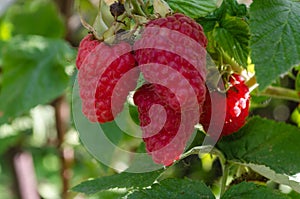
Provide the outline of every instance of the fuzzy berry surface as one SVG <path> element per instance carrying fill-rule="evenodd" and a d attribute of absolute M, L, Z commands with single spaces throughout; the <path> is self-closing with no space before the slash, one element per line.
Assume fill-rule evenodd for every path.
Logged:
<path fill-rule="evenodd" d="M 100 44 L 100 41 L 94 39 L 93 35 L 91 34 L 89 34 L 85 36 L 81 41 L 78 48 L 78 53 L 76 59 L 76 65 L 77 69 L 80 69 L 83 61 L 88 55 L 96 46 Z"/>
<path fill-rule="evenodd" d="M 203 126 L 205 131 L 208 131 L 210 125 L 224 125 L 221 133 L 219 136 L 219 132 L 212 131 L 208 132 L 212 137 L 218 139 L 218 137 L 229 135 L 237 131 L 245 124 L 247 116 L 249 115 L 249 109 L 250 97 L 249 88 L 245 85 L 244 78 L 239 75 L 235 74 L 230 77 L 229 83 L 230 81 L 230 87 L 225 95 L 217 91 L 207 92 L 206 99 L 204 105 L 203 113 L 200 118 L 200 122 Z M 219 111 L 220 113 L 224 112 L 226 113 L 225 117 L 225 121 L 219 118 L 214 118 L 214 124 L 211 124 L 212 116 L 212 106 L 214 106 L 215 110 Z M 226 106 L 222 106 L 222 102 L 225 102 Z M 212 99 L 214 99 L 214 104 L 211 103 Z M 214 115 L 218 117 L 218 113 Z M 214 126 L 211 127 L 214 129 Z"/>
<path fill-rule="evenodd" d="M 195 109 L 196 106 L 202 107 L 205 97 L 206 57 L 206 52 L 205 48 L 207 44 L 207 40 L 204 34 L 203 29 L 199 24 L 185 15 L 178 13 L 167 17 L 153 20 L 148 23 L 143 31 L 140 39 L 135 42 L 134 46 L 136 58 L 142 73 L 147 81 L 150 82 L 160 84 L 168 88 L 174 93 L 179 101 L 181 108 L 188 109 Z M 168 100 L 166 97 L 164 100 Z"/>
<path fill-rule="evenodd" d="M 127 97 L 128 93 L 136 87 L 137 81 L 139 74 L 138 70 L 136 70 L 136 62 L 131 50 L 131 45 L 125 42 L 123 42 L 110 46 L 102 42 L 92 50 L 83 62 L 78 74 L 78 80 L 80 92 L 80 96 L 82 100 L 82 112 L 90 121 L 95 122 L 104 123 L 113 120 L 117 114 L 121 112 Z"/>
<path fill-rule="evenodd" d="M 133 98 L 135 103 L 138 107 L 140 123 L 143 133 L 143 139 L 146 145 L 147 152 L 151 155 L 154 162 L 168 166 L 180 157 L 184 150 L 187 142 L 193 132 L 194 125 L 197 123 L 195 115 L 197 111 L 178 112 L 169 105 L 169 101 L 164 101 L 161 96 L 162 95 L 168 96 L 172 99 L 172 92 L 167 88 L 160 85 L 145 84 L 136 91 Z M 175 103 L 179 106 L 179 102 L 173 101 Z"/>

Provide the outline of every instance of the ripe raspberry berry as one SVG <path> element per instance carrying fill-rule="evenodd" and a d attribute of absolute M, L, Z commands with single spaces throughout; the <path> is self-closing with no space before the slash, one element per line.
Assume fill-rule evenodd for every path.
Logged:
<path fill-rule="evenodd" d="M 161 85 L 145 84 L 136 91 L 133 98 L 135 103 L 138 107 L 140 123 L 143 133 L 143 139 L 146 145 L 147 152 L 151 155 L 153 159 L 156 163 L 163 164 L 167 166 L 170 165 L 179 158 L 183 151 L 188 140 L 193 132 L 194 126 L 197 122 L 196 116 L 198 112 L 196 111 L 191 111 L 179 112 L 175 110 L 168 104 L 171 101 L 164 101 L 161 96 L 162 95 L 169 96 L 169 99 L 173 99 L 173 93 L 167 88 Z M 174 106 L 179 106 L 179 102 L 175 100 L 171 100 Z"/>
<path fill-rule="evenodd" d="M 206 47 L 207 43 L 207 40 L 204 33 L 202 26 L 196 22 L 192 19 L 185 15 L 180 13 L 175 13 L 174 15 L 166 17 L 167 18 L 161 18 L 150 21 L 146 26 L 149 27 L 153 27 L 168 28 L 168 29 L 177 31 L 191 38 L 200 44 L 201 46 Z M 173 39 L 177 39 L 179 38 L 175 38 Z M 176 41 L 181 41 L 179 40 L 178 40 Z"/>
<path fill-rule="evenodd" d="M 243 76 L 238 75 L 234 74 L 234 75 L 230 77 L 230 83 L 231 85 L 225 96 L 217 91 L 212 91 L 211 93 L 207 92 L 205 101 L 204 106 L 203 113 L 200 118 L 200 122 L 203 126 L 205 131 L 209 130 L 208 129 L 209 125 L 217 125 L 224 124 L 220 137 L 231 134 L 239 130 L 245 123 L 247 117 L 249 113 L 249 108 L 250 96 L 248 87 L 245 85 Z M 212 114 L 211 112 L 212 106 L 216 106 L 214 108 L 220 112 L 226 111 L 225 121 L 222 121 L 222 119 L 218 119 L 214 120 L 214 124 L 210 124 L 212 119 Z M 213 138 L 218 139 L 218 132 L 214 132 L 214 126 L 212 126 L 209 133 Z M 222 100 L 226 100 L 226 107 L 221 105 Z M 211 100 L 213 98 L 216 103 L 212 105 Z"/>
<path fill-rule="evenodd" d="M 78 80 L 80 91 L 80 96 L 82 100 L 82 110 L 84 114 L 90 121 L 95 122 L 97 121 L 101 123 L 112 121 L 115 115 L 122 111 L 123 106 L 129 92 L 135 89 L 139 73 L 138 70 L 134 69 L 136 66 L 136 62 L 133 55 L 131 53 L 131 47 L 127 42 L 122 42 L 112 46 L 109 46 L 103 42 L 93 49 L 83 62 L 78 75 Z"/>
<path fill-rule="evenodd" d="M 88 55 L 96 46 L 100 44 L 100 41 L 93 39 L 93 35 L 92 34 L 88 34 L 82 39 L 79 45 L 78 52 L 76 60 L 76 65 L 77 69 L 80 69 L 83 61 Z"/>
<path fill-rule="evenodd" d="M 163 85 L 171 90 L 175 94 L 179 101 L 181 108 L 188 109 L 190 110 L 202 105 L 205 97 L 206 57 L 206 53 L 205 49 L 207 41 L 202 28 L 200 25 L 188 17 L 182 14 L 175 14 L 165 18 L 161 18 L 153 20 L 148 23 L 143 31 L 141 38 L 135 42 L 134 46 L 136 58 L 140 68 L 146 80 L 149 82 L 157 83 Z"/>

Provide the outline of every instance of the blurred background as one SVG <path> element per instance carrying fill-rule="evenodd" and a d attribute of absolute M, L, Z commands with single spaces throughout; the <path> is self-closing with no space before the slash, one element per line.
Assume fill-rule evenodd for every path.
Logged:
<path fill-rule="evenodd" d="M 97 1 L 53 0 L 0 0 L 0 89 L 1 94 L 0 103 L 0 199 L 26 198 L 30 199 L 41 198 L 49 199 L 70 198 L 85 198 L 75 193 L 71 193 L 69 189 L 84 180 L 95 177 L 114 173 L 93 159 L 80 143 L 72 122 L 70 109 L 72 85 L 76 74 L 75 65 L 76 49 L 82 37 L 88 33 L 80 24 L 79 11 L 87 21 L 92 20 L 97 13 Z"/>

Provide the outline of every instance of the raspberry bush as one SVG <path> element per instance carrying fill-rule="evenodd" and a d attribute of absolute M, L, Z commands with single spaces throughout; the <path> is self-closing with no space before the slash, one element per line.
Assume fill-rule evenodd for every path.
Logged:
<path fill-rule="evenodd" d="M 125 93 L 132 89 L 133 93 L 128 99 L 131 118 L 135 116 L 134 123 L 140 126 L 143 144 L 138 148 L 143 147 L 154 163 L 168 166 L 158 179 L 158 184 L 154 184 L 148 189 L 140 189 L 139 184 L 135 185 L 135 191 L 126 194 L 125 198 L 165 198 L 164 192 L 176 194 L 178 190 L 167 189 L 173 182 L 175 187 L 182 183 L 179 179 L 174 181 L 169 179 L 170 172 L 178 178 L 189 177 L 188 173 L 178 177 L 177 173 L 186 161 L 191 169 L 198 160 L 203 166 L 210 161 L 210 174 L 214 176 L 212 181 L 203 176 L 197 177 L 206 183 L 198 186 L 205 190 L 206 185 L 211 186 L 220 183 L 220 191 L 200 192 L 201 197 L 214 198 L 216 194 L 224 198 L 231 198 L 254 186 L 262 192 L 273 197 L 284 197 L 283 193 L 279 193 L 267 186 L 271 181 L 281 184 L 289 183 L 282 177 L 274 177 L 271 172 L 276 172 L 280 176 L 294 174 L 299 170 L 285 161 L 284 157 L 276 159 L 280 164 L 273 163 L 274 159 L 265 157 L 281 153 L 284 148 L 290 148 L 281 145 L 279 140 L 287 140 L 281 137 L 279 132 L 285 128 L 299 133 L 297 127 L 271 121 L 257 116 L 256 110 L 260 103 L 268 101 L 268 97 L 299 101 L 299 96 L 290 88 L 279 87 L 263 80 L 259 81 L 261 77 L 260 69 L 256 70 L 255 59 L 259 62 L 266 58 L 262 53 L 260 61 L 255 54 L 259 51 L 257 47 L 258 37 L 262 40 L 264 32 L 259 32 L 252 24 L 258 24 L 260 17 L 251 15 L 272 2 L 262 3 L 254 2 L 250 8 L 235 1 L 226 0 L 220 5 L 215 4 L 210 7 L 194 0 L 189 4 L 185 4 L 180 1 L 165 1 L 158 0 L 149 5 L 134 1 L 128 4 L 125 1 L 124 8 L 131 22 L 131 27 L 126 27 L 129 33 L 122 33 L 123 39 L 131 41 L 136 66 L 140 75 L 138 86 L 127 88 Z M 87 75 L 81 75 L 79 70 L 79 76 L 88 86 L 90 81 Z M 82 190 L 88 185 L 84 183 L 73 189 L 78 191 Z M 256 197 L 257 191 L 248 191 L 249 198 Z M 196 188 L 190 197 L 183 192 L 184 198 L 189 197 L 193 198 L 197 193 Z M 123 23 L 118 19 L 124 19 L 112 13 L 117 23 Z M 106 43 L 107 32 L 111 33 L 110 29 L 101 36 Z M 112 26 L 113 32 L 119 32 L 118 26 Z M 295 192 L 299 191 L 299 187 L 291 185 Z M 249 50 L 257 50 L 253 55 L 253 60 Z M 121 174 L 112 176 L 116 179 L 122 178 Z M 80 91 L 85 93 L 87 89 L 81 86 Z M 116 182 L 117 187 L 128 186 Z M 264 132 L 263 123 L 270 133 Z M 211 154 L 210 158 L 204 158 L 204 154 Z M 128 171 L 136 166 L 134 161 Z M 261 184 L 250 183 L 241 181 L 253 181 Z M 185 181 L 188 187 L 192 181 Z M 144 166 L 142 170 L 146 169 L 152 166 Z M 229 181 L 227 176 L 231 176 L 233 180 Z M 97 98 L 97 103 L 101 103 L 101 99 Z M 221 173 L 215 173 L 219 167 Z M 98 113 L 106 113 L 100 109 Z M 90 94 L 88 99 L 94 99 Z M 108 84 L 106 88 L 112 90 Z M 124 104 L 124 97 L 120 104 Z M 281 74 L 278 69 L 277 76 Z M 111 108 L 106 103 L 105 107 Z M 258 35 L 252 33 L 258 31 Z M 128 9 L 131 5 L 133 10 Z M 124 23 L 128 22 L 125 17 Z M 200 171 L 204 169 L 197 167 Z M 93 66 L 86 61 L 88 65 Z"/>
<path fill-rule="evenodd" d="M 269 198 L 300 198 L 300 111 L 299 107 L 300 97 L 300 34 L 300 2 L 293 0 L 221 0 L 217 1 L 181 0 L 90 0 L 80 1 L 22 0 L 10 1 L 2 0 L 0 7 L 0 193 L 0 198 L 126 198 L 130 199 L 159 198 Z"/>
<path fill-rule="evenodd" d="M 145 146 L 145 150 L 156 164 L 161 164 L 174 169 L 179 169 L 182 162 L 191 160 L 193 154 L 198 154 L 202 163 L 209 161 L 203 158 L 203 153 L 209 153 L 213 155 L 210 159 L 213 168 L 221 167 L 220 192 L 215 194 L 230 198 L 232 193 L 240 194 L 243 190 L 256 185 L 249 183 L 240 183 L 242 177 L 247 181 L 258 181 L 265 183 L 272 180 L 278 183 L 287 183 L 281 180 L 272 178 L 271 171 L 284 172 L 271 161 L 262 159 L 243 153 L 252 147 L 258 146 L 264 140 L 275 147 L 279 142 L 265 140 L 268 136 L 254 127 L 256 132 L 249 125 L 264 123 L 273 133 L 277 131 L 272 122 L 254 116 L 248 117 L 251 111 L 255 114 L 255 108 L 249 109 L 260 99 L 267 99 L 259 96 L 271 96 L 277 98 L 278 94 L 283 95 L 284 89 L 271 86 L 264 91 L 257 87 L 260 76 L 248 61 L 250 57 L 250 50 L 255 44 L 249 45 L 251 40 L 249 28 L 253 19 L 248 14 L 249 8 L 234 1 L 224 1 L 220 7 L 216 6 L 213 10 L 207 9 L 205 13 L 198 12 L 195 7 L 195 13 L 188 12 L 189 7 L 185 4 L 174 4 L 170 2 L 171 9 L 166 2 L 156 1 L 149 7 L 136 1 L 132 2 L 133 10 L 128 10 L 131 4 L 124 3 L 124 8 L 130 19 L 134 29 L 127 27 L 128 33 L 121 33 L 125 40 L 132 44 L 134 64 L 138 68 L 135 78 L 140 73 L 140 82 L 136 88 L 125 84 L 121 85 L 125 91 L 123 95 L 119 97 L 117 113 L 121 113 L 125 98 L 129 91 L 133 91 L 131 110 L 131 116 L 134 112 L 139 116 L 136 122 L 141 128 L 141 137 Z M 98 122 L 105 122 L 115 119 L 100 120 L 98 115 L 105 114 L 105 109 L 111 110 L 110 103 L 113 90 L 108 81 L 102 81 L 96 93 L 85 95 L 92 84 L 87 72 L 80 73 L 86 68 L 90 71 L 89 67 L 95 70 L 94 63 L 98 62 L 101 53 L 96 54 L 94 49 L 83 63 L 83 68 L 79 72 L 79 81 L 81 97 L 83 101 L 83 111 L 90 107 L 96 110 Z M 153 198 L 157 194 L 163 194 L 163 187 L 173 183 L 183 183 L 179 181 L 173 182 L 168 180 L 167 169 L 158 180 L 159 185 L 153 185 L 151 189 L 141 191 L 138 185 L 133 193 L 126 194 L 128 198 Z M 271 189 L 264 186 L 256 187 L 271 195 L 278 194 Z M 227 177 L 238 168 L 243 170 L 233 176 L 233 180 L 228 183 Z M 92 100 L 91 104 L 103 104 L 102 108 L 98 106 L 85 106 L 85 100 Z M 214 195 L 203 191 L 199 194 L 211 199 Z M 107 32 L 111 34 L 110 28 L 101 37 L 106 42 Z M 107 68 L 112 74 L 118 72 L 117 68 Z M 258 165 L 266 165 L 270 170 L 261 170 Z M 257 136 L 264 136 L 260 142 L 253 142 Z M 267 147 L 259 147 L 259 153 L 266 152 Z M 117 24 L 121 22 L 116 14 L 112 13 Z M 199 125 L 198 136 L 191 137 Z M 86 184 L 82 184 L 74 188 L 80 191 Z M 112 26 L 113 32 L 119 32 L 118 26 Z M 247 163 L 241 166 L 238 162 L 245 159 Z M 253 94 L 253 101 L 250 105 L 250 90 Z M 256 192 L 250 192 L 251 197 L 255 197 Z M 176 190 L 165 190 L 169 193 L 176 192 Z M 192 5 L 203 5 L 192 1 Z M 286 128 L 292 128 L 297 131 L 296 127 L 286 126 Z M 114 176 L 117 180 L 122 174 Z M 102 92 L 102 98 L 96 97 Z M 193 182 L 185 181 L 186 185 Z M 113 76 L 107 80 L 113 81 Z M 219 175 L 214 175 L 217 181 Z M 94 78 L 100 77 L 95 73 Z M 199 142 L 207 143 L 202 146 Z M 116 183 L 119 188 L 122 184 Z M 175 14 L 171 8 L 176 9 Z M 126 64 L 132 63 L 127 60 Z M 283 124 L 277 123 L 278 127 Z M 192 138 L 192 143 L 188 142 Z"/>

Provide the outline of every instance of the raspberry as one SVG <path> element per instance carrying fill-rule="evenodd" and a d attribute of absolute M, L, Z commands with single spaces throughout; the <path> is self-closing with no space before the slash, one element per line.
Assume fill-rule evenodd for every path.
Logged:
<path fill-rule="evenodd" d="M 205 48 L 207 44 L 207 40 L 204 34 L 203 27 L 192 19 L 185 15 L 180 13 L 175 13 L 174 15 L 166 17 L 167 18 L 161 18 L 154 20 L 150 21 L 146 26 L 149 27 L 153 27 L 168 28 L 168 29 L 177 31 L 191 38 L 197 42 L 198 42 Z"/>
<path fill-rule="evenodd" d="M 174 160 L 178 159 L 193 131 L 195 125 L 198 121 L 199 115 L 202 111 L 201 109 L 205 99 L 206 55 L 206 49 L 207 41 L 201 26 L 191 19 L 182 14 L 173 14 L 175 15 L 150 21 L 146 26 L 142 33 L 141 38 L 135 42 L 134 48 L 137 61 L 146 81 L 150 83 L 145 85 L 138 89 L 134 96 L 134 101 L 138 108 L 139 116 L 143 133 L 143 139 L 146 144 L 146 149 L 156 163 L 167 165 L 172 164 Z M 155 104 L 161 105 L 159 110 Z"/>
<path fill-rule="evenodd" d="M 197 122 L 196 115 L 198 111 L 187 111 L 179 112 L 173 109 L 169 104 L 170 101 L 164 101 L 161 96 L 163 94 L 171 99 L 174 94 L 166 87 L 156 84 L 145 84 L 136 91 L 133 98 L 135 103 L 138 107 L 140 123 L 143 133 L 143 139 L 146 145 L 147 152 L 151 155 L 153 159 L 156 163 L 163 164 L 167 166 L 170 165 L 179 158 L 183 151 L 188 140 L 193 132 L 194 126 Z M 174 106 L 179 106 L 178 100 L 171 100 Z"/>
<path fill-rule="evenodd" d="M 206 96 L 206 100 L 205 100 L 203 113 L 200 118 L 200 122 L 203 126 L 205 131 L 207 131 L 212 119 L 211 107 L 212 109 L 211 99 L 215 99 L 213 100 L 218 103 L 216 103 L 214 108 L 220 112 L 225 111 L 226 113 L 225 121 L 221 121 L 221 119 L 214 120 L 214 125 L 224 124 L 220 137 L 222 136 L 229 135 L 239 130 L 245 123 L 247 117 L 249 113 L 249 108 L 250 96 L 248 87 L 245 85 L 243 77 L 239 75 L 234 74 L 230 79 L 231 86 L 225 95 L 222 94 L 216 91 L 212 91 L 211 93 L 207 92 Z M 212 126 L 209 133 L 214 138 L 218 139 L 218 132 L 214 132 L 214 126 Z M 222 100 L 226 100 L 226 107 L 221 105 Z"/>
<path fill-rule="evenodd" d="M 206 58 L 206 53 L 205 49 L 207 42 L 206 38 L 200 25 L 188 17 L 182 14 L 175 14 L 172 16 L 153 20 L 148 23 L 143 31 L 141 38 L 135 42 L 134 47 L 137 61 L 144 76 L 147 81 L 163 85 L 171 90 L 179 101 L 181 109 L 182 108 L 191 110 L 197 107 L 201 107 L 204 101 L 205 96 Z M 165 96 L 161 96 L 166 100 Z"/>
<path fill-rule="evenodd" d="M 93 36 L 92 34 L 88 34 L 82 39 L 79 45 L 78 52 L 76 60 L 76 65 L 77 69 L 80 69 L 83 61 L 88 55 L 96 46 L 100 44 L 100 41 L 96 40 L 93 40 Z"/>
<path fill-rule="evenodd" d="M 78 80 L 80 91 L 80 96 L 82 100 L 82 110 L 84 114 L 90 121 L 95 122 L 97 121 L 101 123 L 112 121 L 115 115 L 122 111 L 123 105 L 126 100 L 129 91 L 133 90 L 136 86 L 139 73 L 135 68 L 136 64 L 134 57 L 131 53 L 131 47 L 128 43 L 124 42 L 111 46 L 107 45 L 103 42 L 96 47 L 90 53 L 83 62 L 78 75 Z"/>

